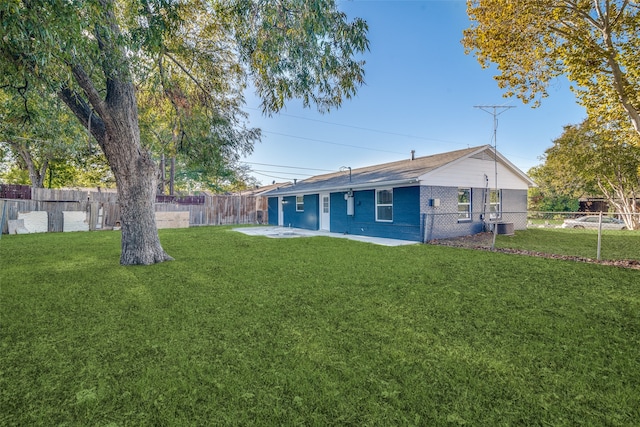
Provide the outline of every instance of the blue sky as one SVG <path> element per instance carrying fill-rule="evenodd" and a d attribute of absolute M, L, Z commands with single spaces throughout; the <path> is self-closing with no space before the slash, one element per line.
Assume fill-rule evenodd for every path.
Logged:
<path fill-rule="evenodd" d="M 355 1 L 340 1 L 340 7 L 350 18 L 361 17 L 369 23 L 370 51 L 364 55 L 366 84 L 360 88 L 355 98 L 345 101 L 342 107 L 323 115 L 312 109 L 304 109 L 298 101 L 290 102 L 281 113 L 270 117 L 262 116 L 259 107 L 260 101 L 251 94 L 247 94 L 247 110 L 250 115 L 250 125 L 263 129 L 262 143 L 256 144 L 253 154 L 242 159 L 254 170 L 253 176 L 265 186 L 273 181 L 282 182 L 338 170 L 344 166 L 354 168 L 409 158 L 412 149 L 420 156 L 493 143 L 493 115 L 473 106 L 486 105 L 514 106 L 509 109 L 498 109 L 497 149 L 524 171 L 540 163 L 539 158 L 562 132 L 564 125 L 578 123 L 586 116 L 585 110 L 577 104 L 568 81 L 564 78 L 554 81 L 540 107 L 533 109 L 516 98 L 504 98 L 494 79 L 495 69 L 482 69 L 474 56 L 465 54 L 461 43 L 462 31 L 469 26 L 465 0 L 383 1 Z"/>

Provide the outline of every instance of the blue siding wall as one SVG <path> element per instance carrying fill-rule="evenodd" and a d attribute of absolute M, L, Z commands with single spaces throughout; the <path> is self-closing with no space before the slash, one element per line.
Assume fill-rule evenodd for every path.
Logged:
<path fill-rule="evenodd" d="M 458 204 L 458 187 L 423 186 L 393 188 L 393 222 L 375 222 L 375 190 L 354 191 L 354 216 L 347 216 L 347 205 L 344 192 L 330 193 L 330 228 L 331 232 L 418 241 L 447 238 L 474 234 L 483 231 L 484 225 L 481 215 L 483 208 L 483 188 L 472 188 L 472 213 L 470 221 L 459 220 L 457 212 Z M 304 212 L 296 212 L 296 196 L 284 197 L 283 211 L 284 215 L 284 226 L 315 230 L 319 230 L 319 194 L 304 196 Z M 501 222 L 512 222 L 516 230 L 525 229 L 527 221 L 527 190 L 502 190 L 502 215 Z M 268 201 L 269 225 L 278 225 L 278 197 L 270 197 Z M 440 205 L 436 207 L 430 206 L 430 199 L 439 199 Z"/>
<path fill-rule="evenodd" d="M 331 231 L 342 233 L 418 241 L 422 240 L 420 213 L 420 186 L 393 188 L 393 222 L 375 222 L 375 190 L 354 191 L 354 216 L 346 215 L 347 203 L 343 193 L 332 193 L 330 202 L 331 216 Z"/>
<path fill-rule="evenodd" d="M 268 200 L 268 224 L 271 225 L 278 225 L 278 198 L 276 197 L 269 197 Z"/>
<path fill-rule="evenodd" d="M 319 230 L 319 194 L 304 195 L 304 212 L 296 212 L 296 197 L 294 196 L 284 197 L 283 213 L 284 215 L 284 226 L 313 230 Z"/>
<path fill-rule="evenodd" d="M 347 222 L 349 218 L 346 211 L 347 205 L 343 192 L 338 193 L 330 193 L 330 228 L 331 232 L 345 233 L 348 228 Z"/>

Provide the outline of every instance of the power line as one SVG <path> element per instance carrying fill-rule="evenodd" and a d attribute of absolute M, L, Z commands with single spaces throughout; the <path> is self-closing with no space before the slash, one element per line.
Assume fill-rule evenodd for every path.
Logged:
<path fill-rule="evenodd" d="M 267 174 L 263 173 L 255 172 L 257 175 L 261 175 L 266 177 L 278 179 L 286 180 L 290 179 L 288 177 L 284 177 L 272 175 Z"/>
<path fill-rule="evenodd" d="M 447 144 L 466 145 L 458 142 L 431 138 L 420 136 L 388 131 L 346 124 L 333 122 L 317 119 L 284 113 L 279 113 L 278 115 L 309 121 L 337 126 L 359 130 L 396 136 L 407 138 L 418 139 L 428 141 L 447 143 Z M 262 111 L 259 108 L 247 107 L 245 108 L 258 111 Z"/>
<path fill-rule="evenodd" d="M 294 138 L 316 142 L 334 145 L 343 146 L 360 149 L 363 149 L 373 151 L 384 152 L 394 154 L 398 154 L 402 155 L 403 153 L 386 150 L 377 149 L 369 147 L 358 146 L 349 144 L 339 143 L 329 141 L 310 138 L 292 135 L 277 132 L 267 131 L 262 131 L 265 133 Z"/>
<path fill-rule="evenodd" d="M 310 118 L 280 112 L 278 115 L 309 121 L 350 128 L 392 135 L 418 139 L 428 141 L 439 142 L 464 146 L 469 146 L 468 142 L 464 143 L 446 140 L 425 137 L 421 136 L 405 134 L 381 130 L 364 127 L 345 124 Z M 358 148 L 404 155 L 404 153 L 373 149 L 368 147 L 362 147 L 325 141 L 315 140 L 317 142 L 349 146 L 349 147 Z M 514 157 L 530 161 L 536 159 L 515 155 L 510 155 L 510 157 Z M 302 139 L 309 139 L 292 135 L 281 134 L 279 135 Z M 251 110 L 261 111 L 261 109 L 252 107 L 244 107 Z M 503 105 L 496 105 L 495 108 L 506 107 Z M 478 106 L 473 108 L 486 107 L 494 107 L 492 106 Z M 465 1 L 463 0 L 445 0 L 448 1 Z M 507 108 L 517 108 L 514 106 L 510 106 Z M 419 2 L 424 0 L 415 0 Z M 262 131 L 266 133 L 270 131 Z M 277 134 L 275 131 L 271 133 Z"/>
<path fill-rule="evenodd" d="M 282 173 L 282 171 L 275 170 L 265 170 L 253 169 L 250 171 L 257 172 L 263 172 L 274 173 Z M 307 177 L 314 176 L 311 174 L 291 173 L 287 173 L 287 175 L 294 176 L 302 176 Z"/>
<path fill-rule="evenodd" d="M 293 169 L 308 170 L 312 171 L 331 172 L 335 172 L 335 170 L 330 170 L 313 168 L 299 167 L 291 166 L 279 165 L 262 163 L 252 162 L 243 161 L 242 163 L 256 165 L 265 166 L 276 167 Z"/>

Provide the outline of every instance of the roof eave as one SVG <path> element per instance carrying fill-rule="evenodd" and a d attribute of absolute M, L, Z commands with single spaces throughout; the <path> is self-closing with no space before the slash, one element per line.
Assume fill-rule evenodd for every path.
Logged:
<path fill-rule="evenodd" d="M 346 183 L 330 187 L 328 186 L 324 188 L 320 186 L 306 189 L 296 189 L 295 186 L 281 190 L 273 190 L 264 194 L 264 196 L 270 197 L 312 194 L 327 193 L 344 192 L 355 190 L 359 190 L 380 188 L 404 186 L 420 183 L 419 178 L 409 178 L 411 179 L 358 183 Z"/>

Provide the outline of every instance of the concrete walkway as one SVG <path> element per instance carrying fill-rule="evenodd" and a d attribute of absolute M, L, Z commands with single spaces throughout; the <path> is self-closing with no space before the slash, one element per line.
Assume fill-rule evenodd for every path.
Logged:
<path fill-rule="evenodd" d="M 308 237 L 320 236 L 342 238 L 381 245 L 388 246 L 397 246 L 418 244 L 419 242 L 395 239 L 375 237 L 338 233 L 329 232 L 320 230 L 310 230 L 294 228 L 271 226 L 266 226 L 262 227 L 247 227 L 235 228 L 232 230 L 252 236 L 264 236 L 272 238 L 285 238 Z"/>

